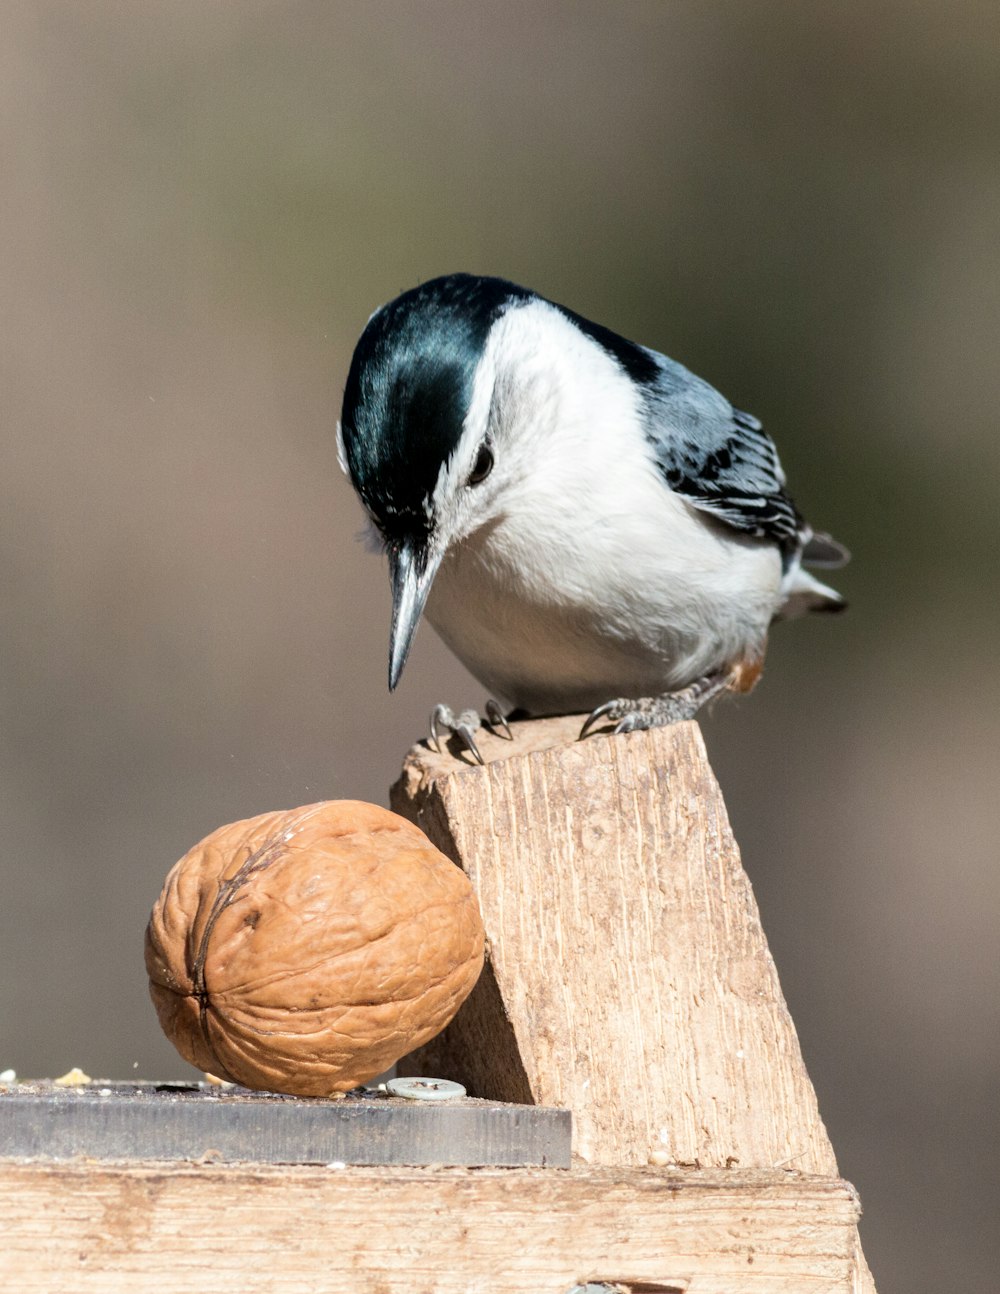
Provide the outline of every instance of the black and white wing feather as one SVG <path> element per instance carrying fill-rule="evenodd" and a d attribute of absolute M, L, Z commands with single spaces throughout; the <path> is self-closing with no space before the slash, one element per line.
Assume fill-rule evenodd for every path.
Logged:
<path fill-rule="evenodd" d="M 679 364 L 656 354 L 657 376 L 643 386 L 647 434 L 667 485 L 694 507 L 747 534 L 773 541 L 787 554 L 800 550 L 812 534 L 784 488 L 785 479 L 775 446 L 754 416 L 734 409 L 720 393 Z"/>

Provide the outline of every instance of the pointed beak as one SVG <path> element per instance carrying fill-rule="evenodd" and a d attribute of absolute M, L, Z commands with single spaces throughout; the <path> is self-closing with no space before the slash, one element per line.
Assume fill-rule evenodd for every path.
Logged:
<path fill-rule="evenodd" d="M 389 550 L 389 562 L 392 597 L 392 618 L 390 644 L 388 681 L 390 691 L 395 690 L 405 665 L 416 630 L 441 559 L 440 555 L 431 555 L 426 548 L 407 541 Z"/>

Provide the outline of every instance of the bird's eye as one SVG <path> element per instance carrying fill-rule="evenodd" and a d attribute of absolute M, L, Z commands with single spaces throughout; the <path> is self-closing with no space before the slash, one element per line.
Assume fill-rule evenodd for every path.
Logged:
<path fill-rule="evenodd" d="M 468 485 L 475 485 L 480 483 L 489 475 L 494 465 L 494 457 L 491 449 L 485 443 L 479 450 L 472 470 L 468 480 Z"/>

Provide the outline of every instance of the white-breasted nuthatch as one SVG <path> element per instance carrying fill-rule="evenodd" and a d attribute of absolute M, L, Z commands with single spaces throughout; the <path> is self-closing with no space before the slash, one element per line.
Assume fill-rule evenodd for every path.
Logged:
<path fill-rule="evenodd" d="M 758 422 L 677 363 L 512 283 L 496 278 L 454 274 L 425 283 L 375 311 L 357 344 L 347 380 L 339 432 L 340 459 L 387 551 L 393 595 L 388 687 L 396 688 L 422 613 L 473 675 L 494 694 L 530 715 L 592 711 L 583 732 L 605 718 L 623 732 L 686 718 L 722 690 L 748 691 L 760 674 L 771 621 L 844 605 L 840 595 L 803 570 L 803 564 L 840 566 L 848 553 L 830 537 L 812 532 L 788 497 L 776 449 Z M 456 717 L 440 705 L 431 722 L 457 732 L 476 757 L 474 711 Z M 504 727 L 500 707 L 490 704 L 490 721 Z"/>

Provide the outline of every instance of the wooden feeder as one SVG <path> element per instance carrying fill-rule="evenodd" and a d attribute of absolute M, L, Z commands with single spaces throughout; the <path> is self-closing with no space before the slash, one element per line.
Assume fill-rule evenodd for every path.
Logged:
<path fill-rule="evenodd" d="M 578 717 L 514 724 L 514 742 L 477 734 L 485 768 L 415 746 L 391 795 L 392 808 L 415 821 L 468 874 L 477 891 L 488 938 L 488 961 L 480 982 L 445 1033 L 400 1065 L 400 1072 L 460 1081 L 472 1097 L 463 1119 L 486 1139 L 502 1137 L 506 1159 L 480 1150 L 450 1156 L 449 1121 L 429 1106 L 403 1115 L 423 1163 L 406 1165 L 369 1155 L 362 1164 L 262 1163 L 257 1145 L 274 1150 L 265 1112 L 247 1121 L 224 1157 L 207 1145 L 199 1160 L 28 1157 L 0 1159 L 5 1214 L 0 1269 L 13 1290 L 112 1294 L 155 1289 L 177 1294 L 411 1294 L 820 1294 L 875 1294 L 857 1237 L 858 1198 L 840 1176 L 697 724 L 577 742 Z M 574 1156 L 570 1168 L 496 1165 L 559 1163 L 558 1149 L 538 1156 L 538 1136 L 558 1142 L 560 1109 L 572 1112 Z M 510 1147 L 518 1136 L 532 1143 L 519 1160 Z M 418 1126 L 423 1113 L 437 1120 L 432 1135 Z M 175 1135 L 183 1145 L 184 1120 L 174 1112 Z M 317 1136 L 315 1112 L 303 1123 Z"/>

